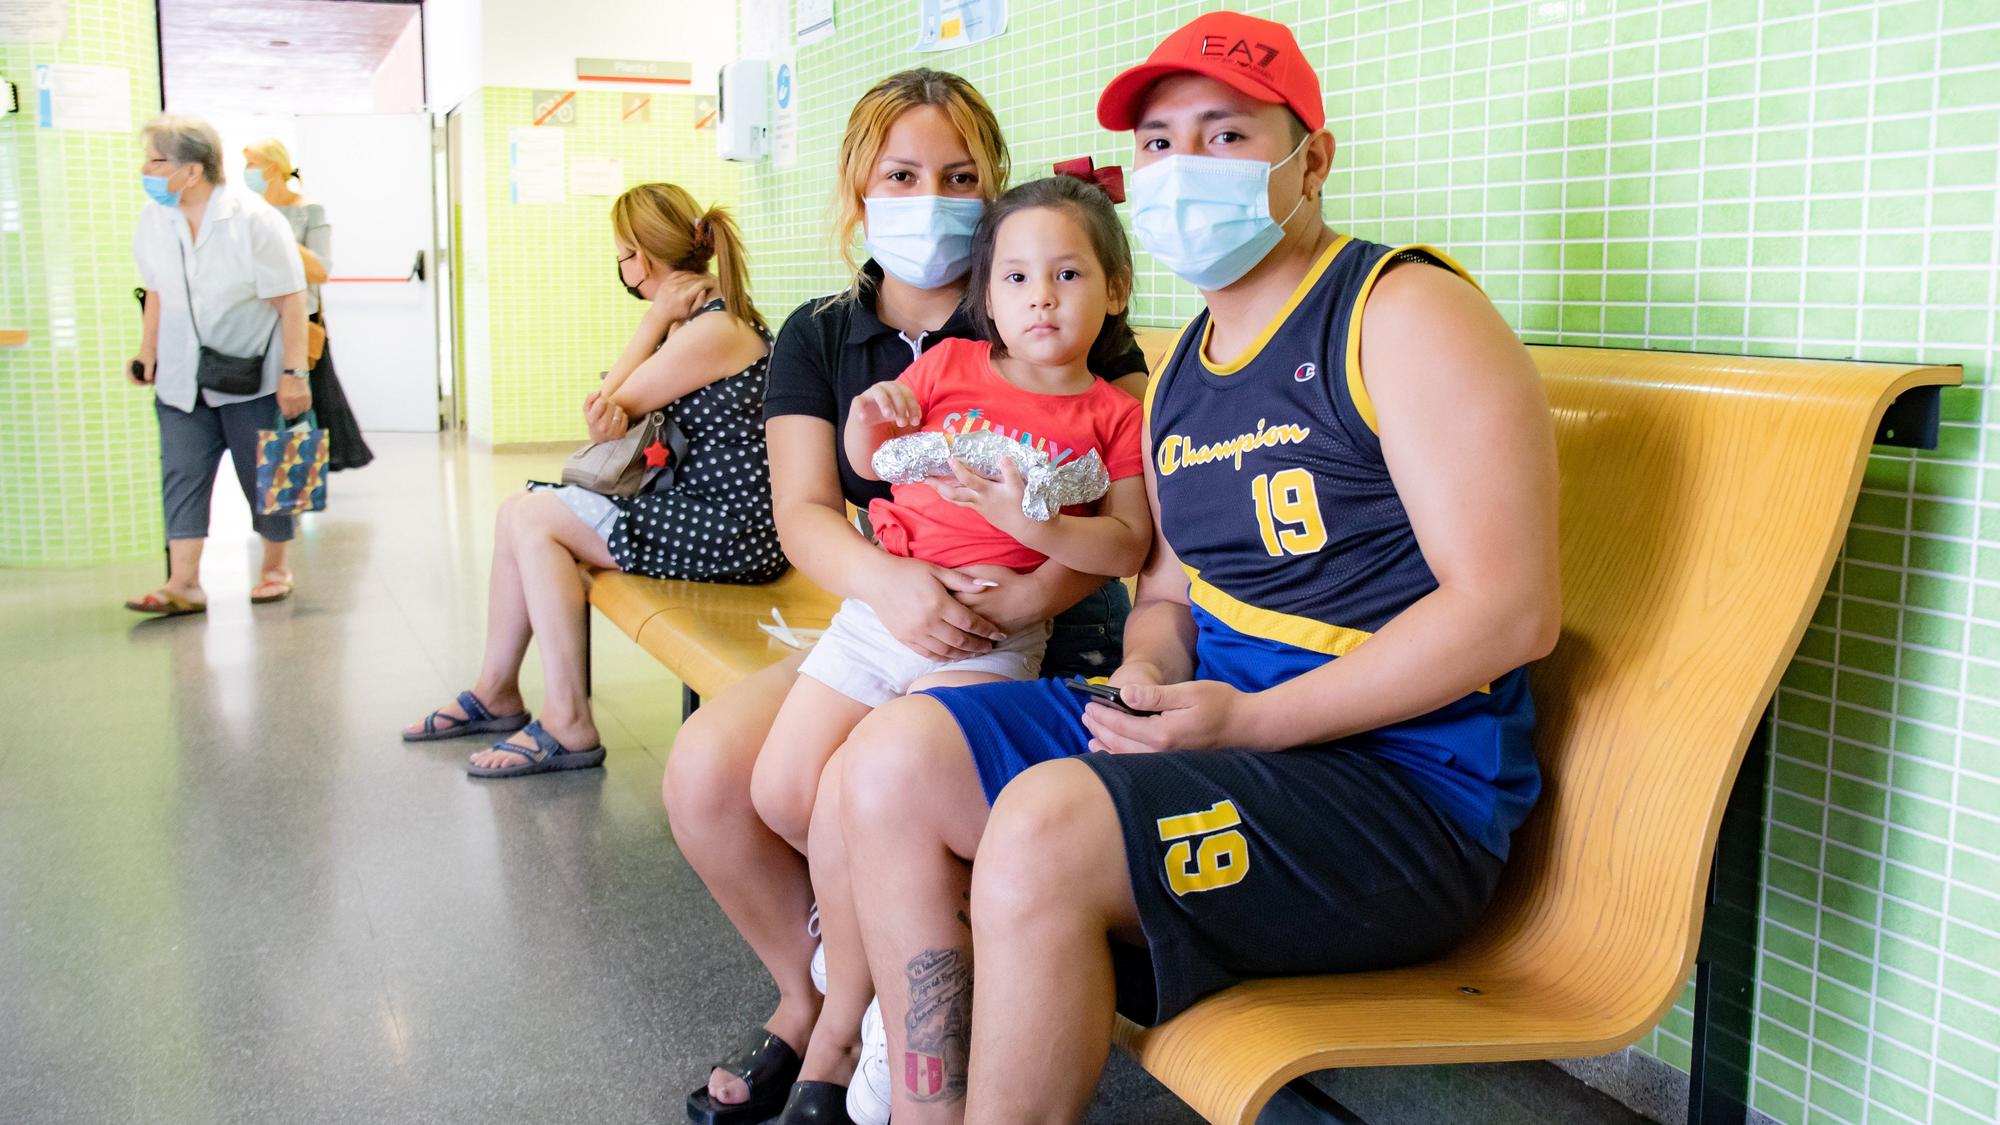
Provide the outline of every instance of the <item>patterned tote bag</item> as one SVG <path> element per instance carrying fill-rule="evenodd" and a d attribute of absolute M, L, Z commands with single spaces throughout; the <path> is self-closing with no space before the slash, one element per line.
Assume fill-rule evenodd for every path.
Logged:
<path fill-rule="evenodd" d="M 326 430 L 318 427 L 315 415 L 310 410 L 287 429 L 281 416 L 277 430 L 260 430 L 256 468 L 260 514 L 268 515 L 294 515 L 323 510 L 326 505 L 327 465 L 330 451 Z"/>

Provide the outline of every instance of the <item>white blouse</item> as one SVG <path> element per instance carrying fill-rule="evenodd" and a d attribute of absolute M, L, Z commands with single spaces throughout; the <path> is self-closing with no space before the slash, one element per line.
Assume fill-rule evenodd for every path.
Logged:
<path fill-rule="evenodd" d="M 284 363 L 280 317 L 268 300 L 305 289 L 305 276 L 289 222 L 260 197 L 230 184 L 217 185 L 205 209 L 198 237 L 190 240 L 188 223 L 180 208 L 149 202 L 144 206 L 134 239 L 134 251 L 143 285 L 158 295 L 160 320 L 155 390 L 160 402 L 185 412 L 194 408 L 199 343 L 231 357 L 264 354 L 264 378 L 254 395 L 227 395 L 210 390 L 202 392 L 211 407 L 274 394 Z"/>

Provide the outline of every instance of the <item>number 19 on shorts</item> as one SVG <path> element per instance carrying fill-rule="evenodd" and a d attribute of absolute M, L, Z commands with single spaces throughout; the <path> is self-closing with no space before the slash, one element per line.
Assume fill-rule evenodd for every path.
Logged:
<path fill-rule="evenodd" d="M 1247 876 L 1249 861 L 1247 839 L 1236 828 L 1242 821 L 1232 800 L 1222 800 L 1203 812 L 1160 818 L 1156 823 L 1161 841 L 1170 844 L 1165 855 L 1165 873 L 1170 889 L 1178 896 L 1236 885 Z"/>

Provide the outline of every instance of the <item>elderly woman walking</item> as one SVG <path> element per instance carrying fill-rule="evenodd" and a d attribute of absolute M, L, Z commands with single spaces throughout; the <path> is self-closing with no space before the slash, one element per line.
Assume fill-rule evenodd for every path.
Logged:
<path fill-rule="evenodd" d="M 133 246 L 145 292 L 142 348 L 127 369 L 132 382 L 154 386 L 160 437 L 163 498 L 170 564 L 166 586 L 125 603 L 137 612 L 165 615 L 200 613 L 206 609 L 199 571 L 215 474 L 224 451 L 230 455 L 265 550 L 252 602 L 274 602 L 290 596 L 294 585 L 285 554 L 294 532 L 292 517 L 259 515 L 255 499 L 256 433 L 309 410 L 305 276 L 290 224 L 257 195 L 224 183 L 220 139 L 211 125 L 196 117 L 161 115 L 145 125 L 142 186 L 153 202 L 143 210 Z"/>

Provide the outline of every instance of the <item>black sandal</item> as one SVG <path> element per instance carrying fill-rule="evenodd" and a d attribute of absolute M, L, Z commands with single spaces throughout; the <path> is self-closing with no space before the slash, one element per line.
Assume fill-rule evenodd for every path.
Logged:
<path fill-rule="evenodd" d="M 741 1079 L 749 1090 L 748 1098 L 739 1104 L 713 1101 L 706 1082 L 687 1096 L 688 1118 L 697 1125 L 725 1125 L 768 1121 L 784 1107 L 802 1066 L 802 1059 L 790 1046 L 777 1036 L 759 1028 L 747 1039 L 736 1054 L 715 1064 L 714 1069 L 720 1069 Z"/>
<path fill-rule="evenodd" d="M 795 1083 L 781 1113 L 772 1125 L 854 1125 L 846 1110 L 847 1086 L 827 1082 L 807 1080 Z"/>

